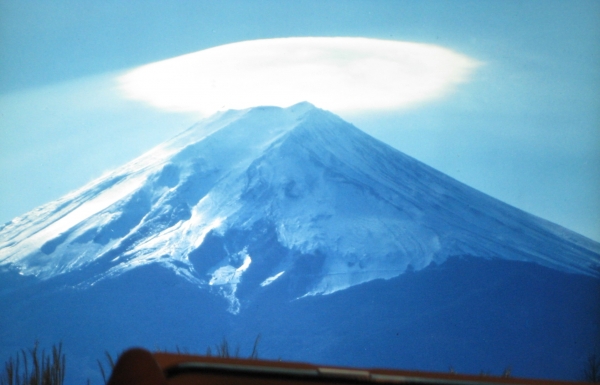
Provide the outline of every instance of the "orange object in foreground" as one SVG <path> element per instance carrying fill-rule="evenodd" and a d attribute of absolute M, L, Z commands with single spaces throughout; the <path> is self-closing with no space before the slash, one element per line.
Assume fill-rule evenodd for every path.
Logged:
<path fill-rule="evenodd" d="M 178 384 L 182 385 L 203 384 L 207 385 L 220 384 L 253 384 L 260 385 L 283 384 L 297 385 L 308 384 L 409 384 L 488 385 L 496 384 L 551 385 L 576 384 L 571 382 L 478 376 L 439 373 L 373 369 L 361 369 L 323 366 L 301 363 L 246 359 L 209 357 L 204 356 L 164 353 L 151 353 L 142 349 L 131 349 L 122 354 L 115 366 L 108 385 L 155 385 Z"/>

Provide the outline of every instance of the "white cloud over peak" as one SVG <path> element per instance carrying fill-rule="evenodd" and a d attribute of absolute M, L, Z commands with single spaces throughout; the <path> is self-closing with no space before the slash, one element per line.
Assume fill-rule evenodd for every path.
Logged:
<path fill-rule="evenodd" d="M 383 110 L 407 108 L 445 96 L 457 85 L 466 81 L 480 63 L 473 59 L 439 46 L 399 41 L 345 37 L 295 37 L 246 41 L 224 45 L 153 63 L 133 69 L 119 78 L 119 84 L 126 97 L 145 102 L 159 109 L 180 112 L 192 112 L 208 115 L 220 110 L 246 108 L 259 105 L 287 106 L 306 100 L 320 107 L 337 112 Z"/>

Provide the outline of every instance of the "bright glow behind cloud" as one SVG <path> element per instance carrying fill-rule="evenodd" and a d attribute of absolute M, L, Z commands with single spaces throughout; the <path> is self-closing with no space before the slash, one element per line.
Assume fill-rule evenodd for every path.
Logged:
<path fill-rule="evenodd" d="M 224 109 L 240 109 L 261 105 L 269 105 L 286 107 L 302 101 L 308 101 L 322 108 L 338 112 L 405 108 L 444 96 L 458 84 L 467 81 L 469 76 L 479 63 L 470 58 L 439 46 L 406 42 L 361 38 L 335 37 L 307 37 L 303 38 L 283 38 L 247 41 L 215 47 L 136 68 L 120 77 L 119 82 L 126 96 L 132 99 L 144 101 L 160 109 L 183 112 L 198 112 L 205 116 Z"/>

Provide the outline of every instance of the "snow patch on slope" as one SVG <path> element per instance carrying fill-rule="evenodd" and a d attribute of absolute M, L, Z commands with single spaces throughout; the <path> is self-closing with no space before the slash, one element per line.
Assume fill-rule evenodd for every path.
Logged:
<path fill-rule="evenodd" d="M 284 271 L 278 273 L 277 274 L 266 279 L 259 285 L 262 287 L 264 287 L 269 285 L 272 283 L 282 275 L 286 272 Z"/>
<path fill-rule="evenodd" d="M 241 280 L 243 273 L 249 268 L 252 261 L 251 257 L 247 254 L 247 247 L 237 254 L 237 259 L 243 259 L 242 266 L 236 267 L 232 265 L 227 265 L 217 268 L 212 274 L 209 285 L 214 287 L 218 287 L 218 292 L 229 301 L 228 311 L 234 314 L 238 314 L 240 310 L 240 304 L 239 300 L 236 296 L 237 287 Z"/>

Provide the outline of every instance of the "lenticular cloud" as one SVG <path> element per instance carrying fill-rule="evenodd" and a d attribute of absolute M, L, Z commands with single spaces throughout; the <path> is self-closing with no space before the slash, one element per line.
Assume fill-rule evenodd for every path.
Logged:
<path fill-rule="evenodd" d="M 317 37 L 285 38 L 245 41 L 216 47 L 135 68 L 117 79 L 126 97 L 146 102 L 155 107 L 169 111 L 192 112 L 208 115 L 223 109 L 241 109 L 259 105 L 287 106 L 306 100 L 327 109 L 339 112 L 405 108 L 442 97 L 452 91 L 455 86 L 466 81 L 479 63 L 468 57 L 435 45 L 376 39 L 340 37 L 331 38 Z"/>

